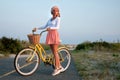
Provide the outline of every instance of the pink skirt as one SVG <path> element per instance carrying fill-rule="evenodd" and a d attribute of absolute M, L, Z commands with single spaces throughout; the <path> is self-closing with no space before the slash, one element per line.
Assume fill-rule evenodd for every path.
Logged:
<path fill-rule="evenodd" d="M 49 30 L 46 37 L 46 44 L 50 45 L 51 44 L 60 44 L 60 39 L 59 34 L 57 30 Z"/>

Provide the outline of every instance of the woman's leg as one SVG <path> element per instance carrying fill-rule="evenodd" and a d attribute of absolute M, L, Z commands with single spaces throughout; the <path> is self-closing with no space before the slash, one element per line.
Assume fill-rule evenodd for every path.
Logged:
<path fill-rule="evenodd" d="M 59 69 L 61 65 L 60 66 L 60 62 L 59 55 L 57 50 L 58 48 L 58 44 L 53 44 L 51 45 L 50 46 L 52 51 L 54 55 L 55 61 L 55 68 L 58 69 Z"/>

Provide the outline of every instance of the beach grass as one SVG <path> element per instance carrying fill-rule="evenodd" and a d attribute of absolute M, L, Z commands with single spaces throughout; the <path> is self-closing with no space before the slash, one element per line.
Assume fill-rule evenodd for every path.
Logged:
<path fill-rule="evenodd" d="M 73 51 L 72 54 L 72 56 L 75 62 L 76 67 L 80 76 L 80 78 L 81 76 L 83 80 L 120 80 L 120 53 L 118 52 L 112 52 L 96 51 L 98 52 L 94 51 Z"/>

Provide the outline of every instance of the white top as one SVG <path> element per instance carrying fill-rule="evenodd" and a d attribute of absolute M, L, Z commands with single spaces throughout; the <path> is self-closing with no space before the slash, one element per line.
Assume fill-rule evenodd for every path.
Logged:
<path fill-rule="evenodd" d="M 53 29 L 59 29 L 60 25 L 60 17 L 56 17 L 53 21 L 52 18 L 49 19 L 46 25 L 39 28 L 37 29 L 44 29 L 48 28 Z"/>

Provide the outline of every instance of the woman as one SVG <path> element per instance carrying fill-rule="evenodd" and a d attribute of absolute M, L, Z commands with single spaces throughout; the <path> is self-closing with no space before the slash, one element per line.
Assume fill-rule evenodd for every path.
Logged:
<path fill-rule="evenodd" d="M 59 34 L 57 30 L 59 29 L 60 25 L 60 17 L 59 8 L 57 6 L 53 6 L 51 9 L 52 18 L 50 18 L 45 26 L 43 27 L 38 28 L 34 28 L 33 31 L 36 31 L 38 29 L 47 29 L 48 33 L 47 34 L 46 40 L 46 44 L 50 45 L 50 47 L 54 55 L 55 61 L 55 69 L 53 73 L 51 74 L 54 76 L 60 73 L 61 71 L 62 73 L 64 69 L 61 65 L 59 60 L 59 56 L 57 50 L 60 43 L 60 39 Z"/>

